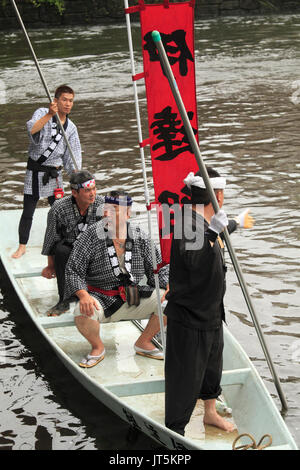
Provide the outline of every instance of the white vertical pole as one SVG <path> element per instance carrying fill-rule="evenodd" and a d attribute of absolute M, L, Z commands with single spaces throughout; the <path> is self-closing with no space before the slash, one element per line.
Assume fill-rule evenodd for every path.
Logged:
<path fill-rule="evenodd" d="M 153 268 L 155 272 L 154 277 L 157 296 L 157 301 L 162 343 L 164 357 L 165 355 L 165 344 L 164 327 L 162 310 L 161 303 L 159 281 L 158 274 L 156 273 L 157 267 L 157 263 L 154 243 L 152 233 L 151 213 L 149 209 L 147 209 L 148 227 L 151 243 L 151 247 Z M 130 13 L 125 13 L 126 20 L 129 48 L 132 73 L 133 78 L 136 75 L 135 68 L 132 39 L 130 17 Z M 133 81 L 133 86 L 135 105 L 138 132 L 139 144 L 143 142 L 141 122 L 140 116 L 138 94 L 136 81 Z M 144 195 L 147 208 L 150 206 L 150 200 L 147 181 L 147 177 L 145 159 L 143 147 L 140 146 L 140 154 L 142 166 L 144 186 Z M 128 0 L 124 0 L 125 9 L 128 9 Z"/>

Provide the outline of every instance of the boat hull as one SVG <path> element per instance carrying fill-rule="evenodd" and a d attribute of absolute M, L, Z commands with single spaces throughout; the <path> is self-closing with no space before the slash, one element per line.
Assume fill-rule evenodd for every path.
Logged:
<path fill-rule="evenodd" d="M 222 432 L 210 426 L 203 427 L 203 403 L 198 403 L 184 437 L 164 427 L 164 375 L 163 362 L 136 356 L 133 349 L 133 345 L 140 332 L 131 321 L 101 325 L 101 335 L 106 347 L 106 358 L 99 366 L 91 369 L 82 369 L 77 365 L 81 357 L 88 352 L 88 345 L 79 334 L 74 325 L 72 312 L 56 318 L 45 318 L 46 309 L 57 301 L 56 280 L 46 280 L 40 276 L 45 259 L 40 253 L 48 209 L 38 209 L 35 215 L 30 243 L 26 254 L 19 260 L 13 260 L 10 256 L 17 244 L 17 226 L 21 211 L 1 211 L 0 221 L 11 235 L 8 239 L 2 232 L 0 255 L 2 263 L 13 286 L 26 311 L 40 332 L 49 343 L 56 354 L 73 376 L 91 393 L 100 401 L 132 426 L 148 435 L 157 442 L 159 446 L 179 450 L 231 449 L 233 441 L 237 434 L 250 433 L 257 443 L 264 434 L 272 434 L 272 444 L 269 449 L 298 449 L 291 435 L 257 371 L 242 348 L 226 327 L 224 327 L 224 369 L 222 379 L 223 394 L 227 407 L 232 408 L 232 419 L 238 428 L 235 434 Z"/>

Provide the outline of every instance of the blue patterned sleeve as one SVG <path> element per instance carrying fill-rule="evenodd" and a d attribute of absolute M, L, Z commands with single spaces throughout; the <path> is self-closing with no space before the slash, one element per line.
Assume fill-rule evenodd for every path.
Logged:
<path fill-rule="evenodd" d="M 32 135 L 31 134 L 31 130 L 34 124 L 40 119 L 48 113 L 48 109 L 46 108 L 38 108 L 34 113 L 31 119 L 27 121 L 26 125 L 28 133 L 29 138 L 34 144 L 38 144 L 41 140 L 43 135 L 46 131 L 45 126 L 38 132 Z"/>
<path fill-rule="evenodd" d="M 79 170 L 81 169 L 82 165 L 82 154 L 80 141 L 76 126 L 75 125 L 74 133 L 73 131 L 69 138 L 69 143 L 76 161 Z M 65 153 L 63 157 L 63 164 L 65 169 L 69 175 L 75 170 L 75 166 L 71 155 L 70 154 L 68 147 L 67 146 Z"/>
<path fill-rule="evenodd" d="M 57 217 L 55 203 L 54 204 L 51 208 L 48 213 L 47 221 L 47 225 L 45 234 L 43 246 L 42 250 L 42 254 L 48 256 L 53 254 L 53 249 L 55 245 L 60 239 L 57 229 Z"/>
<path fill-rule="evenodd" d="M 153 269 L 153 263 L 152 256 L 151 243 L 150 236 L 144 239 L 145 246 L 144 247 L 144 261 L 145 273 L 147 277 L 148 285 L 155 288 L 155 283 Z M 160 288 L 166 289 L 167 285 L 169 281 L 169 264 L 160 269 L 158 275 Z M 155 244 L 155 250 L 156 260 L 157 264 L 160 264 L 162 260 L 160 251 L 159 247 Z"/>
<path fill-rule="evenodd" d="M 65 274 L 65 299 L 67 299 L 74 295 L 76 291 L 81 290 L 87 290 L 87 286 L 86 279 L 91 256 L 93 252 L 93 240 L 90 234 L 90 230 L 87 230 L 75 243 L 67 264 Z"/>

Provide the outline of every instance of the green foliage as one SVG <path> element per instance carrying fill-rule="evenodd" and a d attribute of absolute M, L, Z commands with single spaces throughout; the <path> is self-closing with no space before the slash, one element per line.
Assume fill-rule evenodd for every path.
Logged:
<path fill-rule="evenodd" d="M 64 4 L 64 0 L 30 0 L 31 3 L 37 7 L 38 7 L 43 4 L 47 4 L 47 3 L 56 7 L 60 14 L 62 14 L 65 8 Z"/>
<path fill-rule="evenodd" d="M 271 9 L 276 9 L 276 7 L 271 1 L 267 0 L 258 0 L 258 1 L 261 5 Z"/>
<path fill-rule="evenodd" d="M 64 4 L 64 0 L 24 0 L 28 2 L 26 3 L 31 3 L 36 7 L 38 7 L 42 5 L 43 4 L 49 4 L 55 6 L 60 14 L 62 14 L 65 8 Z M 4 8 L 9 2 L 9 0 L 1 0 L 1 3 Z M 18 7 L 18 3 L 16 0 L 16 4 Z"/>

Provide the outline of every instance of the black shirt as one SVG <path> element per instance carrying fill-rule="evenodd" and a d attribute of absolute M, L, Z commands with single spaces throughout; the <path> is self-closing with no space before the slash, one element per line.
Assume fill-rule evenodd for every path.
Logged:
<path fill-rule="evenodd" d="M 185 215 L 182 219 L 182 237 L 174 236 L 171 249 L 169 282 L 170 290 L 167 296 L 168 303 L 164 313 L 171 319 L 180 322 L 186 326 L 206 330 L 219 328 L 225 318 L 223 299 L 226 287 L 225 282 L 226 267 L 224 260 L 224 253 L 217 239 L 212 247 L 207 235 L 208 223 L 201 215 L 190 209 L 184 208 Z M 236 223 L 231 220 L 228 229 L 232 232 L 236 227 Z M 194 236 L 194 246 L 192 241 Z"/>

